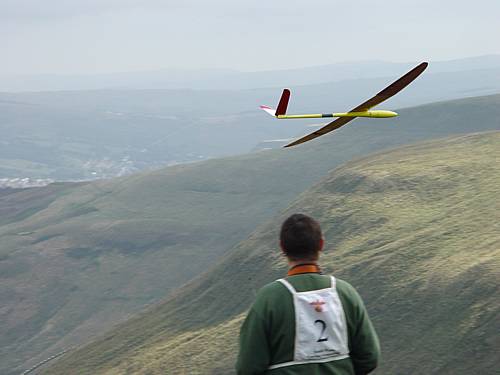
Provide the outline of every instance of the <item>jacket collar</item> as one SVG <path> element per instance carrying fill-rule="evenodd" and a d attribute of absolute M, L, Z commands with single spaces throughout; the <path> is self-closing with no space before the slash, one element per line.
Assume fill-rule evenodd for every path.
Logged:
<path fill-rule="evenodd" d="M 309 273 L 321 273 L 320 267 L 316 264 L 312 263 L 307 263 L 309 264 L 299 264 L 294 266 L 288 270 L 287 276 L 291 276 L 300 274 Z"/>

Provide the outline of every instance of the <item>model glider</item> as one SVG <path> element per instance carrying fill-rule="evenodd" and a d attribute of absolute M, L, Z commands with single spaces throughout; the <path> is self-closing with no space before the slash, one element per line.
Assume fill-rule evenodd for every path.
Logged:
<path fill-rule="evenodd" d="M 288 115 L 286 113 L 290 96 L 290 89 L 284 89 L 279 102 L 277 109 L 274 109 L 267 106 L 260 106 L 260 108 L 278 119 L 294 119 L 317 118 L 325 118 L 338 117 L 337 119 L 327 124 L 318 130 L 303 137 L 283 147 L 291 147 L 306 142 L 339 128 L 358 117 L 385 118 L 398 116 L 396 112 L 385 110 L 371 110 L 372 108 L 388 99 L 396 94 L 408 85 L 420 75 L 428 66 L 428 62 L 423 62 L 374 96 L 368 100 L 354 108 L 348 112 L 325 114 L 310 114 Z"/>

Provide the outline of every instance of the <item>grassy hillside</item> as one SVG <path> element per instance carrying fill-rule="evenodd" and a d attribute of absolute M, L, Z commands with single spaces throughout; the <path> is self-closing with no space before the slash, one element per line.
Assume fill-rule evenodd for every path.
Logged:
<path fill-rule="evenodd" d="M 84 185 L 83 183 L 77 184 L 69 184 L 55 183 L 41 189 L 37 188 L 21 189 L 9 189 L 11 188 L 0 189 L 0 226 L 10 223 L 17 222 L 29 217 L 33 214 L 48 207 L 54 201 L 58 198 L 64 195 L 65 192 L 70 190 L 75 187 Z"/>
<path fill-rule="evenodd" d="M 0 372 L 14 374 L 36 362 L 75 344 L 79 344 L 126 318 L 149 304 L 167 296 L 171 290 L 185 283 L 214 264 L 236 244 L 244 239 L 259 225 L 287 206 L 290 201 L 333 168 L 353 158 L 386 148 L 426 139 L 464 132 L 500 129 L 500 95 L 434 104 L 401 110 L 401 116 L 390 122 L 358 121 L 334 133 L 296 148 L 266 151 L 242 156 L 178 166 L 123 178 L 84 184 L 19 191 L 0 201 L 0 212 L 11 212 L 11 207 L 18 207 L 21 213 L 3 216 L 0 231 Z M 49 199 L 33 197 L 34 192 Z"/>
<path fill-rule="evenodd" d="M 238 328 L 257 288 L 283 274 L 286 269 L 276 245 L 279 226 L 283 218 L 294 212 L 304 212 L 313 215 L 321 222 L 327 241 L 322 263 L 325 270 L 349 281 L 358 288 L 368 307 L 382 342 L 383 358 L 378 374 L 495 374 L 500 364 L 498 355 L 500 320 L 499 284 L 500 238 L 500 167 L 500 132 L 469 135 L 416 145 L 378 154 L 350 163 L 335 170 L 315 186 L 304 193 L 278 217 L 258 229 L 246 240 L 235 246 L 227 257 L 215 267 L 193 282 L 177 291 L 169 300 L 132 319 L 95 342 L 63 358 L 44 373 L 53 375 L 73 372 L 81 374 L 230 374 L 235 359 Z"/>

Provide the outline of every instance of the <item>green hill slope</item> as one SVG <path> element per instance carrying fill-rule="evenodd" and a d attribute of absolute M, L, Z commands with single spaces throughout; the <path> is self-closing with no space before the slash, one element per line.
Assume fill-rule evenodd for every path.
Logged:
<path fill-rule="evenodd" d="M 221 263 L 198 279 L 177 291 L 169 300 L 132 319 L 95 342 L 69 355 L 45 372 L 52 375 L 72 372 L 82 374 L 189 374 L 230 373 L 235 358 L 238 329 L 244 312 L 252 301 L 256 288 L 284 274 L 285 267 L 276 245 L 279 225 L 283 218 L 294 212 L 306 212 L 320 220 L 327 240 L 322 262 L 325 269 L 353 283 L 364 297 L 382 341 L 383 361 L 378 374 L 495 374 L 500 364 L 497 352 L 500 342 L 500 303 L 498 299 L 500 250 L 500 166 L 500 132 L 464 136 L 406 147 L 368 157 L 340 167 L 302 195 L 280 216 L 258 229 L 246 240 L 237 245 Z"/>
<path fill-rule="evenodd" d="M 61 185 L 61 191 L 51 187 L 21 191 L 0 201 L 0 212 L 7 212 L 12 207 L 28 207 L 20 215 L 3 215 L 0 230 L 0 373 L 13 374 L 69 346 L 82 343 L 148 305 L 166 296 L 173 290 L 217 262 L 233 246 L 247 237 L 257 226 L 285 208 L 296 196 L 340 164 L 375 151 L 412 142 L 464 132 L 500 129 L 500 95 L 439 103 L 400 110 L 401 116 L 390 122 L 360 121 L 318 140 L 293 149 L 275 150 L 235 157 L 173 167 L 123 178 L 78 185 Z M 51 196 L 43 202 L 35 194 Z"/>

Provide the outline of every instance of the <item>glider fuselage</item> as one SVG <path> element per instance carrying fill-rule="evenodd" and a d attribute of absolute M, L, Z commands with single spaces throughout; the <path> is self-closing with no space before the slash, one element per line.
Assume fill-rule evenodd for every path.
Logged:
<path fill-rule="evenodd" d="M 340 113 L 322 114 L 312 114 L 284 115 L 277 115 L 276 117 L 279 119 L 296 119 L 319 118 L 345 117 L 360 117 L 381 118 L 385 118 L 394 117 L 398 115 L 396 112 L 385 110 L 371 110 L 373 111 L 349 112 Z"/>

